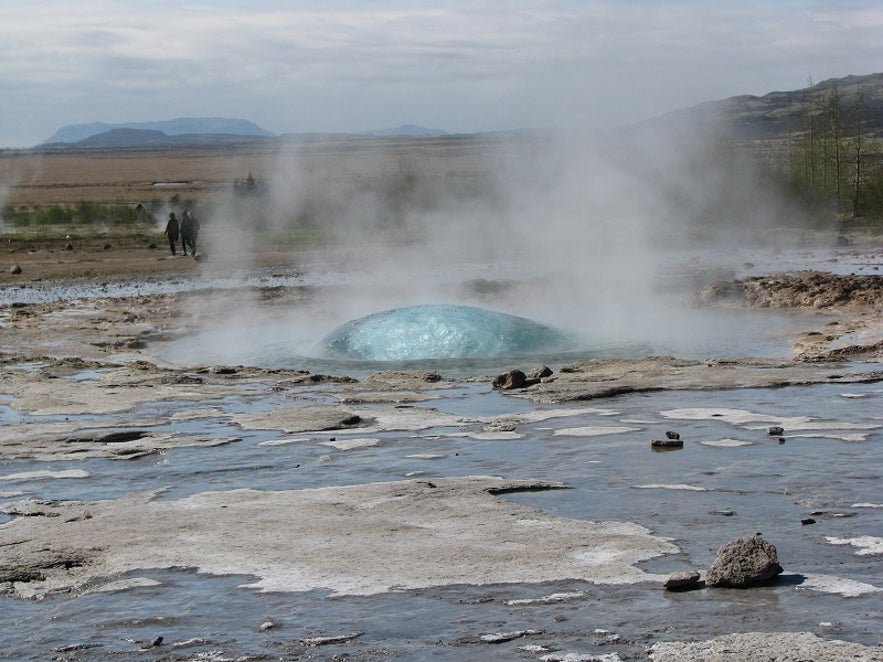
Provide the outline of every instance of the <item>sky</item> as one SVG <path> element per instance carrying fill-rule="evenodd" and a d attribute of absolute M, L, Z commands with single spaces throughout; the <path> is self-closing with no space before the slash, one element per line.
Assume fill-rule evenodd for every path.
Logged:
<path fill-rule="evenodd" d="M 359 132 L 416 124 L 453 133 L 548 127 L 600 129 L 631 123 L 714 99 L 795 89 L 833 77 L 880 72 L 883 67 L 883 4 L 876 0 L 799 1 L 709 0 L 408 0 L 310 0 L 285 2 L 265 0 L 42 0 L 38 2 L 0 0 L 0 147 L 29 147 L 44 141 L 62 126 L 97 121 L 112 123 L 164 120 L 182 117 L 232 117 L 250 120 L 274 133 Z"/>

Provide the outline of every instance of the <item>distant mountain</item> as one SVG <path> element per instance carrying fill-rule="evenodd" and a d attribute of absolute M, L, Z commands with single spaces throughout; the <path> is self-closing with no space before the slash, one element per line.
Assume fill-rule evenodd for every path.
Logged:
<path fill-rule="evenodd" d="M 408 137 L 425 137 L 442 136 L 447 135 L 447 132 L 438 129 L 434 129 L 412 124 L 405 124 L 397 127 L 386 129 L 367 131 L 360 135 L 383 137 L 393 137 L 397 136 Z"/>
<path fill-rule="evenodd" d="M 63 143 L 67 145 L 82 147 L 108 147 L 154 145 L 162 144 L 169 140 L 169 136 L 162 131 L 127 128 L 115 128 L 72 143 Z"/>
<path fill-rule="evenodd" d="M 722 129 L 737 139 L 750 140 L 764 140 L 780 138 L 803 130 L 806 109 L 812 106 L 814 114 L 820 113 L 820 103 L 828 93 L 836 88 L 841 98 L 841 106 L 847 112 L 855 107 L 859 107 L 865 133 L 883 138 L 883 73 L 829 79 L 809 87 L 787 92 L 771 92 L 763 96 L 742 95 L 720 100 L 706 102 L 690 108 L 679 110 L 637 125 L 643 128 L 671 127 L 694 131 L 709 129 Z"/>
<path fill-rule="evenodd" d="M 260 141 L 275 140 L 275 137 L 266 138 L 261 136 L 239 135 L 212 133 L 167 135 L 163 131 L 126 128 L 117 128 L 71 143 L 46 143 L 41 148 L 58 149 L 66 149 L 99 148 L 105 149 L 151 147 L 186 147 L 190 146 L 219 147 L 245 141 Z"/>
<path fill-rule="evenodd" d="M 98 122 L 64 126 L 41 144 L 78 143 L 95 136 L 116 130 L 127 129 L 160 132 L 167 136 L 196 135 L 224 135 L 262 137 L 276 137 L 272 133 L 249 121 L 241 119 L 216 118 L 181 118 L 163 121 L 137 122 L 113 124 Z M 126 134 L 114 134 L 119 138 Z"/>

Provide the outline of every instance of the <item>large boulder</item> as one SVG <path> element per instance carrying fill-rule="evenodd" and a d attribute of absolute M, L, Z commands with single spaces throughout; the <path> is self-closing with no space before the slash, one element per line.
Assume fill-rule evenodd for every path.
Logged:
<path fill-rule="evenodd" d="M 711 586 L 739 588 L 744 588 L 774 584 L 783 570 L 779 563 L 775 546 L 763 540 L 759 533 L 752 536 L 741 537 L 728 542 L 719 549 L 711 567 L 706 574 L 706 583 Z"/>

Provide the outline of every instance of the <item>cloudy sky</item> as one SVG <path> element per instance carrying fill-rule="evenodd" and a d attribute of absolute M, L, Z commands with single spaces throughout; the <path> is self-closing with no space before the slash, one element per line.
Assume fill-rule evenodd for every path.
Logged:
<path fill-rule="evenodd" d="M 710 99 L 794 89 L 832 77 L 883 70 L 883 5 L 877 0 L 798 1 L 712 0 L 408 0 L 276 0 L 44 0 L 33 2 L 0 1 L 0 146 L 35 146 L 64 125 L 96 121 L 123 122 L 206 116 L 238 117 L 250 120 L 275 133 L 373 130 L 411 123 L 450 131 L 467 132 L 543 126 L 605 127 L 639 120 Z"/>

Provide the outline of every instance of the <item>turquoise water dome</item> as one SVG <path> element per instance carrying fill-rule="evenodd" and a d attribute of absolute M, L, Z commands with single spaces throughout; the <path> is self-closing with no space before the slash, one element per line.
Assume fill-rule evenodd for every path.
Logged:
<path fill-rule="evenodd" d="M 491 358 L 514 356 L 525 356 L 552 351 L 563 351 L 574 347 L 574 339 L 564 332 L 525 318 L 478 307 L 448 304 L 433 304 L 400 308 L 379 312 L 345 323 L 326 336 L 321 343 L 331 356 L 349 359 L 372 361 L 408 361 L 413 360 Z"/>

